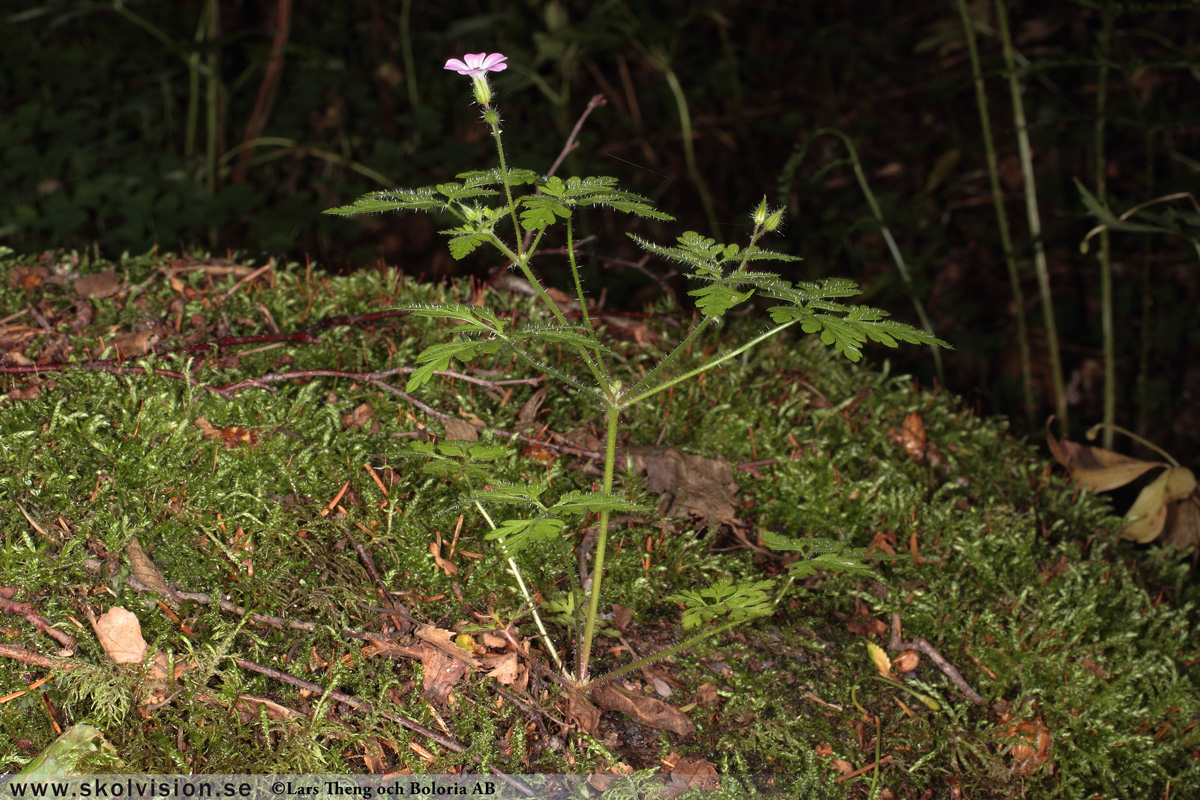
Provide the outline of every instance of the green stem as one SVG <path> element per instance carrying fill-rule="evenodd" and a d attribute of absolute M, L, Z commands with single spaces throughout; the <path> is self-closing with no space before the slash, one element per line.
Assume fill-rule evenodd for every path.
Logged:
<path fill-rule="evenodd" d="M 500 128 L 498 122 L 488 122 L 496 144 L 505 193 L 514 229 L 517 257 L 515 261 L 529 277 L 522 237 L 522 231 L 518 218 L 506 165 L 505 153 L 502 144 Z M 499 114 L 487 107 L 485 113 Z M 556 309 L 553 303 L 549 303 L 552 309 Z M 562 318 L 561 312 L 556 315 Z"/>
<path fill-rule="evenodd" d="M 1159 454 L 1165 459 L 1174 467 L 1178 468 L 1181 464 L 1167 452 L 1146 439 L 1118 425 L 1106 423 L 1096 423 L 1087 433 L 1089 439 L 1094 438 L 1095 434 L 1098 429 L 1102 429 L 1106 431 L 1114 431 L 1125 435 L 1149 449 Z"/>
<path fill-rule="evenodd" d="M 540 282 L 528 266 L 527 262 L 535 251 L 544 231 L 540 231 L 522 257 L 517 255 L 498 237 L 493 233 L 488 234 L 488 239 L 505 257 L 518 266 L 539 297 L 562 326 L 569 326 L 565 316 L 549 296 Z M 601 365 L 594 360 L 590 352 L 581 345 L 575 345 L 577 350 L 600 387 L 606 387 L 608 383 L 604 376 Z M 527 361 L 543 371 L 572 385 L 576 388 L 598 397 L 601 395 L 560 373 L 542 365 L 530 358 L 526 357 Z M 520 348 L 514 348 L 520 356 Z"/>
<path fill-rule="evenodd" d="M 200 61 L 199 45 L 203 41 L 205 32 L 207 28 L 207 7 L 201 12 L 194 39 L 196 45 L 186 58 L 189 78 L 189 95 L 186 119 L 185 143 L 184 148 L 185 160 L 189 161 L 195 152 L 195 145 L 198 121 L 199 99 Z"/>
<path fill-rule="evenodd" d="M 713 361 L 675 377 L 651 389 L 632 396 L 627 392 L 621 397 L 621 408 L 628 408 L 643 400 L 682 382 L 723 364 L 796 323 L 802 321 L 796 318 L 785 323 L 778 325 Z"/>
<path fill-rule="evenodd" d="M 517 266 L 547 308 L 561 325 L 569 326 L 566 317 L 546 292 L 540 281 L 534 274 L 529 266 L 529 260 L 536 250 L 544 231 L 540 231 L 528 248 L 525 248 L 513 197 L 498 123 L 489 123 L 496 144 L 505 193 L 514 227 L 516 249 L 515 253 L 493 233 L 490 238 L 493 244 L 513 263 Z M 586 348 L 577 344 L 576 348 L 599 385 L 604 388 L 608 385 L 603 368 Z M 498 113 L 488 108 L 486 113 Z"/>
<path fill-rule="evenodd" d="M 206 151 L 206 190 L 210 199 L 216 194 L 217 172 L 219 117 L 219 86 L 217 42 L 220 30 L 219 0 L 208 0 L 208 29 L 206 39 L 209 49 L 207 60 L 208 73 L 206 98 L 207 104 Z M 217 230 L 215 226 L 209 229 L 210 246 L 216 246 Z"/>
<path fill-rule="evenodd" d="M 1115 340 L 1113 316 L 1112 271 L 1109 228 L 1105 227 L 1100 236 L 1101 305 L 1104 375 L 1103 421 L 1108 426 L 1104 430 L 1103 445 L 1104 449 L 1111 449 L 1113 441 L 1113 425 L 1115 421 Z M 1109 3 L 1102 9 L 1103 21 L 1099 41 L 1099 72 L 1097 82 L 1095 137 L 1096 169 L 1095 176 L 1097 201 L 1103 206 L 1107 206 L 1106 185 L 1105 123 L 1108 72 L 1108 63 L 1113 25 L 1116 15 Z"/>
<path fill-rule="evenodd" d="M 654 380 L 666 370 L 668 366 L 686 351 L 715 321 L 714 317 L 704 316 L 700 322 L 694 326 L 690 333 L 663 359 L 634 385 L 630 387 L 627 393 L 631 394 L 640 390 Z"/>
<path fill-rule="evenodd" d="M 709 629 L 680 643 L 638 659 L 631 663 L 615 669 L 596 679 L 585 683 L 582 688 L 586 690 L 597 685 L 608 682 L 622 675 L 627 674 L 680 652 L 689 649 L 704 640 L 731 628 L 749 621 L 750 620 L 738 620 L 725 623 L 717 627 Z"/>
<path fill-rule="evenodd" d="M 400 17 L 400 35 L 402 56 L 404 64 L 406 84 L 411 109 L 415 112 L 421 105 L 415 73 L 415 61 L 413 53 L 411 30 L 411 22 L 412 0 L 403 0 Z"/>
<path fill-rule="evenodd" d="M 600 512 L 597 541 L 595 546 L 592 573 L 592 583 L 589 594 L 588 609 L 585 625 L 583 641 L 579 656 L 577 681 L 586 686 L 591 649 L 598 615 L 604 568 L 610 511 L 604 507 Z M 607 410 L 607 431 L 604 472 L 602 493 L 605 498 L 612 494 L 616 451 L 617 431 L 619 426 L 620 406 L 611 403 Z"/>
<path fill-rule="evenodd" d="M 676 74 L 670 66 L 665 54 L 658 52 L 653 59 L 658 67 L 663 71 L 676 103 L 680 121 L 686 166 L 690 177 L 698 192 L 714 236 L 719 236 L 719 225 L 710 194 L 696 163 L 693 142 L 693 132 L 690 120 L 690 114 L 686 96 Z"/>
<path fill-rule="evenodd" d="M 1006 6 L 1002 0 L 995 0 L 998 24 L 1009 81 L 1010 92 L 1025 188 L 1026 207 L 1034 252 L 1034 259 L 1040 292 L 1057 413 L 1065 429 L 1068 425 L 1068 413 L 1058 337 L 1048 267 L 1044 250 L 1028 129 L 1021 94 L 1021 87 L 1015 65 L 1015 55 L 1008 23 Z"/>
<path fill-rule="evenodd" d="M 575 253 L 573 233 L 573 216 L 567 218 L 566 225 L 567 247 L 569 264 L 575 286 L 582 319 L 590 336 L 595 338 L 596 334 L 587 307 L 586 297 L 584 293 Z M 598 368 L 600 373 L 608 374 L 608 370 L 603 359 L 602 351 L 597 348 L 594 353 Z M 594 371 L 594 375 L 603 386 L 602 375 Z"/>
<path fill-rule="evenodd" d="M 785 194 L 784 187 L 789 184 L 810 142 L 819 135 L 830 134 L 838 137 L 846 147 L 856 179 L 871 210 L 908 293 L 916 314 L 924 330 L 934 337 L 933 326 L 916 291 L 910 272 L 885 220 L 880 206 L 870 186 L 853 142 L 844 132 L 834 128 L 820 128 L 807 135 L 785 166 L 781 183 L 781 197 Z M 930 344 L 930 348 L 939 382 L 944 385 L 944 369 L 940 351 L 937 345 Z"/>
<path fill-rule="evenodd" d="M 566 673 L 560 658 L 550 639 L 538 612 L 536 603 L 529 592 L 523 580 L 519 569 L 513 557 L 507 557 L 507 564 L 515 580 L 524 599 L 528 603 L 543 643 L 558 668 Z M 496 525 L 480 502 L 476 500 L 475 505 L 491 529 L 496 530 Z"/>
<path fill-rule="evenodd" d="M 1025 412 L 1028 430 L 1033 431 L 1035 424 L 1035 405 L 1030 350 L 1023 292 L 998 173 L 998 165 L 988 108 L 988 100 L 973 27 L 965 0 L 957 0 L 972 66 L 989 178 L 1000 240 L 1006 263 L 1015 310 Z"/>

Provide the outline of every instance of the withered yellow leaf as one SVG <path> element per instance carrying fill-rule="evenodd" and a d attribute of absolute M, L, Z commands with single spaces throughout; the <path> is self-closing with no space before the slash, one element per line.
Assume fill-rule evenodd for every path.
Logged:
<path fill-rule="evenodd" d="M 1057 440 L 1050 432 L 1050 423 L 1054 420 L 1053 415 L 1047 422 L 1047 442 L 1052 454 L 1069 472 L 1074 482 L 1083 487 L 1098 492 L 1108 491 L 1126 485 L 1152 469 L 1169 466 L 1163 462 L 1149 462 L 1123 455 L 1106 449 L 1086 446 L 1067 440 Z"/>
<path fill-rule="evenodd" d="M 1167 469 L 1150 484 L 1144 487 L 1127 514 L 1121 533 L 1121 537 L 1140 543 L 1147 543 L 1157 539 L 1164 529 L 1168 516 L 1169 505 L 1187 498 L 1196 488 L 1196 479 L 1191 471 L 1183 467 L 1173 467 Z"/>

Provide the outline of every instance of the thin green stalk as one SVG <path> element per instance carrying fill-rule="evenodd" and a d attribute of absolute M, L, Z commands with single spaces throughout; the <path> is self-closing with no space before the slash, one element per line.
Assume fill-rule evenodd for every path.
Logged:
<path fill-rule="evenodd" d="M 205 6 L 198 23 L 194 39 L 195 46 L 188 55 L 186 60 L 189 78 L 189 95 L 186 119 L 185 142 L 184 151 L 185 159 L 189 161 L 195 152 L 195 144 L 198 121 L 199 99 L 200 59 L 199 47 L 204 38 L 207 27 L 207 6 Z"/>
<path fill-rule="evenodd" d="M 489 125 L 493 134 L 497 149 L 501 173 L 503 177 L 503 184 L 512 222 L 514 226 L 514 237 L 516 245 L 517 263 L 524 271 L 528 272 L 523 244 L 522 230 L 518 219 L 516 207 L 514 203 L 506 165 L 505 153 L 502 144 L 500 127 L 498 121 L 489 121 Z M 497 115 L 496 119 L 498 120 L 498 113 L 488 108 L 485 113 Z M 565 320 L 559 311 L 557 315 L 565 325 Z M 553 309 L 558 310 L 552 302 L 548 305 Z"/>
<path fill-rule="evenodd" d="M 1030 351 L 1024 299 L 1001 186 L 998 175 L 998 165 L 988 109 L 988 98 L 973 28 L 965 0 L 957 0 L 971 63 L 975 86 L 989 178 L 1000 238 L 1009 277 L 1015 310 L 1025 412 L 1028 431 L 1035 430 L 1035 405 Z"/>
<path fill-rule="evenodd" d="M 545 231 L 540 231 L 522 256 L 518 256 L 498 237 L 493 233 L 489 234 L 488 239 L 505 257 L 518 266 L 539 297 L 560 323 L 565 326 L 570 325 L 561 311 L 549 296 L 540 282 L 528 266 L 528 261 L 537 248 L 538 243 Z M 559 372 L 551 369 L 524 355 L 519 348 L 513 348 L 517 353 L 539 369 L 567 383 L 604 401 L 601 395 Z M 595 360 L 587 349 L 580 345 L 575 345 L 578 351 L 600 387 L 608 386 L 608 382 L 602 369 L 602 365 Z"/>
<path fill-rule="evenodd" d="M 540 281 L 533 273 L 528 263 L 544 231 L 540 231 L 528 248 L 524 247 L 522 234 L 512 193 L 498 121 L 489 118 L 488 122 L 496 144 L 505 193 L 514 227 L 514 236 L 517 250 L 515 254 L 498 237 L 492 236 L 492 241 L 519 269 L 535 290 L 539 297 L 561 325 L 569 326 L 566 317 L 546 292 Z M 577 345 L 576 349 L 580 353 L 593 376 L 601 387 L 608 387 L 603 367 L 589 351 L 581 345 Z M 488 107 L 484 113 L 491 115 L 498 113 Z"/>
<path fill-rule="evenodd" d="M 244 142 L 225 152 L 218 161 L 219 167 L 224 168 L 238 153 L 250 148 L 273 146 L 287 149 L 273 153 L 257 157 L 245 165 L 260 164 L 289 155 L 311 156 L 349 169 L 387 188 L 394 188 L 396 184 L 385 176 L 356 161 L 334 152 L 319 147 L 302 146 L 295 140 L 282 137 L 259 137 Z"/>
<path fill-rule="evenodd" d="M 847 149 L 855 176 L 882 234 L 902 279 L 921 325 L 928 334 L 934 335 L 933 326 L 916 291 L 911 275 L 883 215 L 881 208 L 869 184 L 852 140 L 843 132 L 834 128 L 822 128 L 814 131 L 806 137 L 782 170 L 781 184 L 789 183 L 805 153 L 809 143 L 818 136 L 828 134 L 838 137 Z M 936 345 L 930 345 L 939 383 L 944 385 L 944 369 L 940 351 Z M 781 185 L 781 196 L 785 192 Z"/>
<path fill-rule="evenodd" d="M 530 608 L 543 643 L 558 668 L 567 674 L 560 658 L 547 632 L 538 612 L 536 603 L 529 592 L 523 580 L 519 569 L 513 557 L 507 557 L 507 563 L 523 597 Z M 476 500 L 475 505 L 491 529 L 496 530 L 497 526 L 480 502 Z"/>
<path fill-rule="evenodd" d="M 583 643 L 579 653 L 578 674 L 577 678 L 580 683 L 586 685 L 590 655 L 598 614 L 604 569 L 610 510 L 602 508 L 598 522 L 598 532 L 592 569 L 592 583 L 589 596 Z M 613 485 L 617 435 L 619 425 L 620 407 L 612 403 L 607 410 L 607 431 L 604 472 L 602 493 L 606 497 L 611 495 Z"/>
<path fill-rule="evenodd" d="M 207 104 L 206 157 L 206 190 L 209 197 L 215 196 L 217 180 L 219 113 L 219 92 L 218 55 L 217 42 L 220 30 L 219 0 L 208 0 L 208 29 L 206 39 L 209 46 L 207 61 L 208 72 L 207 79 Z M 216 247 L 217 229 L 213 225 L 209 230 L 210 246 Z"/>
<path fill-rule="evenodd" d="M 1137 432 L 1142 436 L 1148 432 L 1150 391 L 1149 393 L 1150 363 L 1152 351 L 1153 306 L 1152 295 L 1153 283 L 1151 279 L 1152 269 L 1151 243 L 1149 237 L 1144 240 L 1141 285 L 1141 343 L 1139 356 L 1138 389 Z M 1146 194 L 1153 197 L 1155 180 L 1153 163 L 1154 155 L 1153 139 L 1147 130 L 1145 144 L 1146 182 Z"/>
<path fill-rule="evenodd" d="M 1048 267 L 1044 250 L 1028 130 L 1021 94 L 1021 87 L 1015 66 L 1014 50 L 1008 23 L 1006 7 L 1003 0 L 995 0 L 998 24 L 1008 76 L 1025 190 L 1026 204 L 1047 339 L 1049 357 L 1055 396 L 1056 411 L 1064 427 L 1068 427 L 1068 410 Z"/>
<path fill-rule="evenodd" d="M 1103 447 L 1111 450 L 1113 441 L 1113 430 L 1111 426 L 1115 423 L 1115 340 L 1113 314 L 1112 271 L 1109 228 L 1105 227 L 1100 234 L 1099 258 L 1101 275 L 1101 302 L 1104 379 L 1103 421 L 1108 427 L 1104 428 Z M 1113 25 L 1116 15 L 1110 4 L 1105 4 L 1102 10 L 1103 20 L 1099 40 L 1095 135 L 1096 181 L 1096 199 L 1103 206 L 1107 206 L 1106 185 L 1105 117 L 1108 74 L 1108 63 Z"/>
<path fill-rule="evenodd" d="M 714 368 L 736 357 L 801 320 L 793 319 L 769 329 L 753 339 L 726 353 L 719 358 L 664 382 L 653 388 L 632 396 L 627 393 L 621 397 L 621 408 L 628 408 L 650 397 L 671 387 Z"/>
<path fill-rule="evenodd" d="M 720 230 L 718 221 L 709 191 L 696 163 L 693 141 L 693 134 L 688 103 L 680 81 L 671 67 L 665 54 L 660 51 L 655 51 L 651 59 L 654 65 L 663 72 L 675 100 L 679 115 L 686 166 L 690 177 L 697 190 L 704 208 L 709 224 L 714 236 L 719 236 Z"/>
<path fill-rule="evenodd" d="M 583 289 L 575 252 L 573 232 L 573 216 L 566 219 L 566 231 L 568 260 L 577 294 L 582 319 L 587 330 L 591 336 L 595 338 L 595 330 L 588 312 L 586 298 Z M 598 347 L 593 353 L 601 372 L 608 374 L 609 370 L 604 361 L 602 352 Z M 601 376 L 596 374 L 597 379 L 603 384 Z"/>
<path fill-rule="evenodd" d="M 671 363 L 676 360 L 716 321 L 714 317 L 705 316 L 694 326 L 691 331 L 675 348 L 644 376 L 626 391 L 630 394 L 637 392 L 650 383 L 666 370 Z"/>
<path fill-rule="evenodd" d="M 1094 438 L 1098 429 L 1102 429 L 1106 431 L 1113 431 L 1124 434 L 1136 442 L 1153 451 L 1156 452 L 1169 462 L 1174 468 L 1179 468 L 1180 464 L 1171 454 L 1144 438 L 1120 426 L 1106 423 L 1098 423 L 1087 431 L 1087 436 L 1090 440 Z"/>
<path fill-rule="evenodd" d="M 626 395 L 634 394 L 652 382 L 686 351 L 697 338 L 715 322 L 715 318 L 705 316 L 680 343 L 651 370 L 626 391 Z M 754 248 L 759 240 L 766 232 L 761 223 L 756 225 L 749 242 L 743 252 L 749 252 Z M 743 272 L 748 264 L 748 258 L 744 258 L 735 271 Z"/>
<path fill-rule="evenodd" d="M 415 112 L 421 105 L 416 78 L 415 60 L 413 53 L 411 29 L 411 22 L 412 0 L 403 0 L 400 17 L 400 38 L 402 57 L 404 65 L 406 84 L 411 109 Z"/>
<path fill-rule="evenodd" d="M 725 623 L 717 627 L 708 629 L 701 633 L 691 637 L 682 642 L 638 659 L 631 663 L 615 669 L 594 680 L 585 683 L 581 688 L 586 690 L 600 684 L 608 682 L 621 676 L 637 670 L 695 646 L 704 640 L 751 620 L 739 620 Z"/>

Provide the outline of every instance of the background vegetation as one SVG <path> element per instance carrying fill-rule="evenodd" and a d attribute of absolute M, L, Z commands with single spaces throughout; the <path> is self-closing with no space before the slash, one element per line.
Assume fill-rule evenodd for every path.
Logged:
<path fill-rule="evenodd" d="M 496 80 L 515 164 L 546 169 L 591 95 L 603 92 L 609 103 L 589 118 L 568 169 L 614 175 L 693 227 L 729 225 L 776 185 L 795 144 L 814 129 L 835 125 L 853 138 L 912 279 L 899 275 L 837 139 L 819 139 L 781 193 L 791 212 L 787 241 L 813 274 L 853 276 L 909 318 L 913 296 L 924 303 L 938 334 L 957 344 L 943 379 L 967 398 L 1024 422 L 1021 382 L 1033 385 L 1033 420 L 1055 406 L 1054 371 L 1035 279 L 1018 146 L 993 2 L 965 3 L 979 45 L 996 144 L 995 163 L 1013 229 L 1013 251 L 1029 327 L 1029 364 L 1020 359 L 1013 292 L 991 202 L 972 72 L 960 11 L 953 2 L 546 2 L 388 3 L 366 0 L 333 4 L 51 1 L 40 4 L 9 3 L 0 23 L 6 51 L 0 71 L 0 241 L 23 251 L 97 246 L 107 254 L 194 245 L 316 260 L 340 271 L 383 260 L 414 274 L 443 276 L 456 271 L 425 219 L 374 218 L 356 226 L 318 213 L 381 185 L 418 185 L 488 161 L 489 145 L 468 104 L 461 78 L 440 68 L 446 57 L 468 51 L 504 51 L 512 67 Z M 1117 213 L 1197 185 L 1198 17 L 1193 3 L 1080 2 L 1015 3 L 1008 11 L 1033 155 L 1030 176 L 1039 194 L 1042 247 L 1057 320 L 1063 394 L 1080 425 L 1101 419 L 1104 368 L 1099 247 L 1082 256 L 1077 245 L 1097 221 L 1081 200 L 1077 178 Z M 1118 232 L 1105 256 L 1115 278 L 1110 298 L 1116 419 L 1182 451 L 1198 450 L 1200 369 L 1184 356 L 1199 340 L 1194 211 L 1182 197 L 1153 208 L 1179 236 Z M 622 269 L 620 249 L 596 254 L 612 302 L 637 304 L 662 289 L 641 272 Z"/>

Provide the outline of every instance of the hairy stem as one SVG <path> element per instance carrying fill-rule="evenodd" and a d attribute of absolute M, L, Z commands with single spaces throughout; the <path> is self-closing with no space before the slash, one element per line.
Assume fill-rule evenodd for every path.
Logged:
<path fill-rule="evenodd" d="M 753 339 L 726 353 L 719 358 L 664 382 L 654 388 L 631 396 L 628 392 L 621 397 L 621 407 L 626 408 L 631 407 L 637 403 L 671 387 L 716 367 L 740 355 L 748 350 L 800 321 L 799 319 L 794 319 L 769 329 Z"/>
<path fill-rule="evenodd" d="M 507 557 L 507 563 L 523 597 L 529 605 L 543 644 L 560 670 L 565 671 L 560 657 L 552 643 L 538 612 L 536 603 L 529 592 L 523 580 L 519 569 L 513 557 Z M 496 530 L 496 525 L 480 502 L 476 500 L 475 505 L 491 529 Z"/>
<path fill-rule="evenodd" d="M 592 572 L 592 583 L 589 595 L 588 608 L 584 632 L 584 639 L 580 650 L 577 679 L 583 685 L 587 682 L 589 660 L 597 620 L 602 584 L 610 513 L 608 508 L 603 508 L 600 512 Z M 617 429 L 619 425 L 620 405 L 610 404 L 607 410 L 607 430 L 604 471 L 602 493 L 606 498 L 612 493 L 616 452 Z"/>
<path fill-rule="evenodd" d="M 615 669 L 592 681 L 585 683 L 582 688 L 587 689 L 629 673 L 688 649 L 707 639 L 733 627 L 751 621 L 747 619 L 727 622 L 717 627 L 709 629 L 687 639 L 680 643 L 638 659 L 631 663 Z"/>

